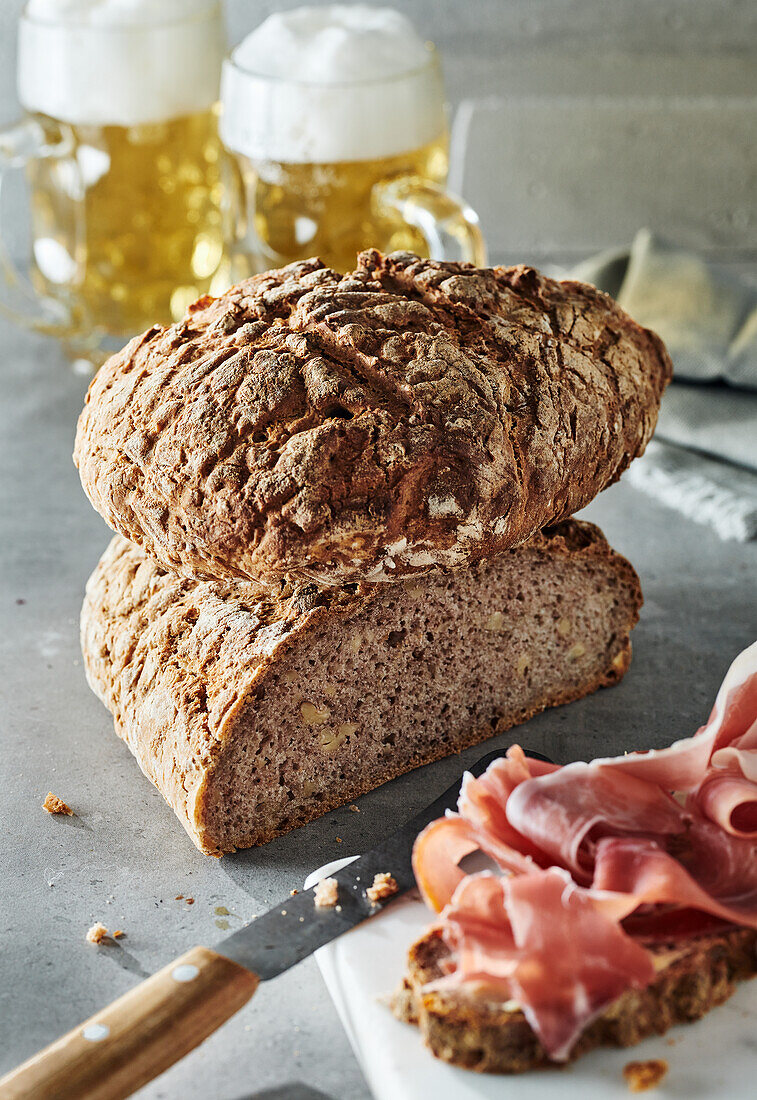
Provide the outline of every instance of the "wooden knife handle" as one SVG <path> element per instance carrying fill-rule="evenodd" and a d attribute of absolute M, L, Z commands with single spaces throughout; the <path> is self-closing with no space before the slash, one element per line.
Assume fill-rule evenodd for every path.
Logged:
<path fill-rule="evenodd" d="M 241 1008 L 251 998 L 259 983 L 258 976 L 211 950 L 197 946 L 44 1049 L 0 1080 L 0 1100 L 117 1100 L 126 1097 L 180 1060 Z"/>

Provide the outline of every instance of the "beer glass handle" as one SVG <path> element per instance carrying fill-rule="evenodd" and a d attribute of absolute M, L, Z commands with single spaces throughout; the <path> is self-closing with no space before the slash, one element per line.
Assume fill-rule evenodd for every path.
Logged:
<path fill-rule="evenodd" d="M 17 324 L 49 334 L 60 334 L 71 326 L 71 317 L 69 309 L 63 300 L 38 292 L 11 255 L 6 235 L 10 215 L 3 203 L 5 187 L 12 172 L 24 170 L 31 161 L 48 158 L 65 159 L 71 171 L 71 187 L 75 188 L 80 173 L 72 150 L 72 143 L 61 131 L 51 132 L 35 119 L 25 119 L 0 135 L 0 312 Z M 71 256 L 72 271 L 79 262 Z M 67 285 L 76 280 L 67 279 Z"/>
<path fill-rule="evenodd" d="M 479 267 L 487 265 L 487 254 L 477 215 L 469 205 L 443 188 L 421 177 L 409 176 L 376 185 L 373 198 L 379 213 L 398 216 L 408 225 L 419 231 L 425 240 L 430 258 L 441 260 L 467 261 Z"/>

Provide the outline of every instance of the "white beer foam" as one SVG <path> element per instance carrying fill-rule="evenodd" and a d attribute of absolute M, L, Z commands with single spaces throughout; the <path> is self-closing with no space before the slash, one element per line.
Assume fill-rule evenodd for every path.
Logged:
<path fill-rule="evenodd" d="M 158 122 L 207 109 L 218 99 L 221 65 L 225 48 L 223 26 L 218 4 L 205 0 L 30 0 L 19 25 L 18 93 L 22 106 L 68 123 L 129 126 Z"/>
<path fill-rule="evenodd" d="M 221 134 L 227 146 L 254 159 L 268 159 L 290 163 L 325 163 L 361 160 L 393 155 L 433 141 L 445 127 L 441 74 L 427 46 L 404 15 L 392 9 L 355 4 L 306 7 L 271 15 L 236 47 L 223 69 Z"/>

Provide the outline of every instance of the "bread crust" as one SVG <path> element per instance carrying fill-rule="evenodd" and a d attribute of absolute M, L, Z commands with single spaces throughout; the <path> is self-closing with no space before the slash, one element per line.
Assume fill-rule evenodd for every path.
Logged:
<path fill-rule="evenodd" d="M 571 515 L 617 478 L 649 441 L 672 366 L 660 339 L 633 322 L 609 297 L 584 284 L 550 280 L 529 267 L 483 269 L 372 251 L 361 254 L 356 271 L 340 277 L 313 259 L 249 279 L 217 299 L 201 299 L 181 324 L 149 330 L 104 364 L 92 382 L 78 428 L 74 456 L 87 496 L 108 523 L 167 569 L 186 577 L 253 579 L 273 590 L 287 574 L 325 584 L 386 580 L 475 561 L 523 542 L 544 526 Z"/>
<path fill-rule="evenodd" d="M 313 584 L 285 590 L 275 600 L 254 582 L 194 582 L 167 573 L 121 537 L 114 538 L 88 582 L 81 620 L 82 651 L 89 685 L 112 712 L 117 733 L 126 740 L 140 765 L 173 808 L 199 849 L 216 856 L 237 846 L 266 842 L 406 771 L 483 740 L 549 707 L 572 700 L 620 679 L 630 662 L 629 632 L 637 620 L 642 598 L 637 576 L 627 561 L 612 551 L 599 530 L 591 524 L 569 521 L 538 534 L 524 547 L 506 553 L 525 563 L 530 557 L 544 562 L 544 577 L 565 558 L 591 569 L 594 582 L 613 580 L 617 604 L 612 635 L 596 640 L 593 672 L 566 683 L 562 691 L 532 699 L 526 708 L 508 711 L 494 728 L 473 726 L 419 746 L 405 738 L 401 749 L 381 761 L 381 772 L 358 766 L 348 784 L 333 784 L 325 773 L 317 801 L 295 801 L 285 816 L 256 821 L 246 834 L 240 828 L 232 842 L 220 833 L 218 789 L 225 758 L 255 713 L 256 699 L 292 649 L 324 624 L 336 623 L 347 641 L 351 621 L 368 611 L 371 621 L 388 590 L 386 586 L 320 589 Z M 285 755 L 294 760 L 302 750 L 295 742 Z M 412 583 L 437 584 L 438 579 Z"/>
<path fill-rule="evenodd" d="M 732 996 L 737 982 L 757 974 L 757 931 L 743 928 L 730 928 L 686 941 L 652 946 L 658 976 L 655 982 L 643 990 L 628 989 L 586 1028 L 571 1052 L 571 1061 L 599 1046 L 629 1047 L 652 1035 L 665 1033 L 674 1024 L 696 1020 Z M 434 991 L 423 988 L 442 977 L 441 961 L 449 954 L 438 928 L 432 928 L 411 947 L 408 958 L 408 972 L 391 1005 L 397 1018 L 419 1026 L 424 1041 L 434 1055 L 447 1062 L 482 1073 L 518 1073 L 553 1064 L 519 1008 L 457 991 Z"/>

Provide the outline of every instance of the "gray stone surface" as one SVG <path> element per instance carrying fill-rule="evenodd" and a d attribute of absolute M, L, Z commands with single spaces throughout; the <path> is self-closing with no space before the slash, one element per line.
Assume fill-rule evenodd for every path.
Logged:
<path fill-rule="evenodd" d="M 0 855 L 0 1071 L 5 1071 L 194 943 L 214 944 L 224 934 L 217 921 L 228 921 L 230 930 L 300 885 L 308 870 L 340 855 L 365 849 L 394 821 L 409 815 L 447 785 L 481 749 L 413 773 L 360 800 L 360 815 L 340 810 L 264 848 L 214 860 L 201 857 L 112 731 L 110 717 L 86 687 L 78 649 L 77 620 L 83 585 L 110 535 L 80 490 L 69 452 L 86 381 L 71 372 L 55 344 L 0 323 L 0 616 L 0 781 L 3 839 Z M 757 636 L 757 545 L 728 544 L 620 484 L 605 493 L 586 512 L 640 571 L 647 602 L 634 638 L 635 660 L 623 685 L 534 719 L 515 734 L 521 742 L 564 760 L 662 744 L 691 732 L 704 720 L 730 658 Z M 369 1095 L 312 959 L 260 990 L 252 1003 L 201 1048 L 141 1093 L 145 1098 L 237 1100 L 256 1098 L 363 1100 Z M 83 938 L 96 919 L 127 934 L 118 946 L 92 947 Z M 74 818 L 51 818 L 40 807 L 48 789 L 67 800 L 78 813 Z M 194 906 L 175 899 L 178 894 L 194 897 Z M 220 905 L 232 915 L 218 917 Z"/>

